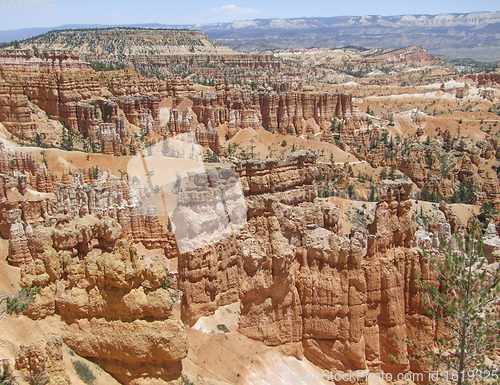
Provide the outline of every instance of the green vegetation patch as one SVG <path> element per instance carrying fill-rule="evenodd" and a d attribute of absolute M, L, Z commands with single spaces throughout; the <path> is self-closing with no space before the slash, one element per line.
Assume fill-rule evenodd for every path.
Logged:
<path fill-rule="evenodd" d="M 85 384 L 89 385 L 93 385 L 95 382 L 96 378 L 91 369 L 85 362 L 74 360 L 76 361 L 72 361 L 73 366 L 76 372 L 79 377 Z"/>

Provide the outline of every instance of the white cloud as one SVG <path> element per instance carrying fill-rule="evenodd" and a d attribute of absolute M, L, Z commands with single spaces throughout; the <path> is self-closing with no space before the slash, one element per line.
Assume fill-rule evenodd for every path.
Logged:
<path fill-rule="evenodd" d="M 226 16 L 238 16 L 259 13 L 260 11 L 255 9 L 242 7 L 234 5 L 235 4 L 229 4 L 231 5 L 226 5 L 216 9 L 213 10 L 215 11 L 223 14 Z"/>

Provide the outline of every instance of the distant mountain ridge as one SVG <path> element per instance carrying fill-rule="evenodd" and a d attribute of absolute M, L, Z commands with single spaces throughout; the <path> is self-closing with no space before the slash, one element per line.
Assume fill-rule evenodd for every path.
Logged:
<path fill-rule="evenodd" d="M 389 48 L 393 49 L 415 45 L 420 45 L 434 55 L 442 55 L 454 58 L 465 57 L 482 60 L 500 60 L 500 12 L 474 12 L 457 14 L 381 16 L 374 15 L 302 18 L 286 19 L 261 19 L 223 23 L 182 25 L 138 24 L 130 27 L 199 29 L 209 36 L 210 40 L 240 51 L 259 51 L 284 48 L 332 47 L 352 45 L 374 48 Z M 13 31 L 0 31 L 0 41 L 18 40 L 48 31 L 49 29 L 36 28 Z M 82 25 L 78 28 L 111 27 L 98 25 Z M 67 25 L 51 29 L 68 29 L 77 25 Z"/>
<path fill-rule="evenodd" d="M 200 29 L 214 41 L 238 50 L 260 50 L 286 48 L 331 47 L 340 47 L 351 45 L 373 48 L 395 49 L 408 46 L 420 45 L 434 55 L 442 55 L 454 58 L 465 57 L 483 60 L 500 60 L 500 12 L 476 12 L 465 14 L 416 15 L 384 16 L 354 16 L 258 20 L 227 23 L 197 25 L 193 27 Z"/>
<path fill-rule="evenodd" d="M 339 26 L 349 27 L 359 25 L 368 26 L 372 26 L 376 25 L 398 27 L 416 26 L 423 27 L 445 27 L 458 26 L 479 27 L 500 22 L 500 12 L 475 12 L 464 14 L 447 14 L 429 15 L 425 14 L 411 15 L 383 16 L 376 15 L 354 16 L 317 17 L 282 19 L 258 19 L 250 21 L 237 21 L 226 23 L 196 24 L 193 28 L 202 29 L 246 29 L 250 28 L 271 29 L 306 29 Z"/>

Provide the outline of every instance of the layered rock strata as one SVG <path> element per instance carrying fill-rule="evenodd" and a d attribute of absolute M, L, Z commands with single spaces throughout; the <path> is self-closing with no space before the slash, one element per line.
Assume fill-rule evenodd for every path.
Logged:
<path fill-rule="evenodd" d="M 240 129 L 259 127 L 263 122 L 269 129 L 300 136 L 300 135 L 313 134 L 330 127 L 332 120 L 339 119 L 345 121 L 346 128 L 357 129 L 361 126 L 361 115 L 357 109 L 352 103 L 352 97 L 344 94 L 323 94 L 304 89 L 281 93 L 266 91 L 252 92 L 248 90 L 231 90 L 228 85 L 220 84 L 216 88 L 215 94 L 207 93 L 204 97 L 196 96 L 191 97 L 193 104 L 193 112 L 197 115 L 198 121 L 206 126 L 209 124 L 213 127 L 223 124 L 227 126 L 226 135 L 228 139 L 233 137 Z"/>
<path fill-rule="evenodd" d="M 137 255 L 137 251 L 124 240 L 118 240 L 112 248 L 106 238 L 116 239 L 121 236 L 121 228 L 117 223 L 97 222 L 90 217 L 84 219 L 88 222 L 94 221 L 94 230 L 99 241 L 105 241 L 104 247 L 96 254 L 93 250 L 72 252 L 70 240 L 80 241 L 79 233 L 83 235 L 82 242 L 92 241 L 92 226 L 79 226 L 53 230 L 54 245 L 45 228 L 41 230 L 35 246 L 41 254 L 34 263 L 23 268 L 20 281 L 23 287 L 42 286 L 42 291 L 28 310 L 29 317 L 36 319 L 58 314 L 65 323 L 62 338 L 77 354 L 94 360 L 123 384 L 135 384 L 155 383 L 161 384 L 183 384 L 181 360 L 187 355 L 187 339 L 182 322 L 173 316 L 171 295 L 168 290 L 161 287 L 167 280 L 167 272 L 160 261 L 146 263 Z"/>
<path fill-rule="evenodd" d="M 52 337 L 46 342 L 40 341 L 30 344 L 22 344 L 16 352 L 16 369 L 29 379 L 34 383 L 40 383 L 49 382 L 56 385 L 70 385 L 71 381 L 66 371 L 65 365 L 63 361 L 63 340 L 59 337 Z"/>
<path fill-rule="evenodd" d="M 332 371 L 366 370 L 396 373 L 420 369 L 411 361 L 394 362 L 390 356 L 406 356 L 408 351 L 403 339 L 414 333 L 417 318 L 426 316 L 418 295 L 415 270 L 428 280 L 427 265 L 418 249 L 411 249 L 416 229 L 409 215 L 411 207 L 409 196 L 412 183 L 404 181 L 387 182 L 383 187 L 382 199 L 377 205 L 375 218 L 368 230 L 353 228 L 349 237 L 341 236 L 339 223 L 340 211 L 338 207 L 316 198 L 316 190 L 307 186 L 319 175 L 312 153 L 297 153 L 286 161 L 269 160 L 240 162 L 236 164 L 247 203 L 247 221 L 241 229 L 218 242 L 179 256 L 179 286 L 184 293 L 181 304 L 183 321 L 192 324 L 200 317 L 211 314 L 220 306 L 237 300 L 241 301 L 240 333 L 274 346 L 293 346 L 296 355 L 304 355 L 317 365 Z"/>
<path fill-rule="evenodd" d="M 496 84 L 500 84 L 500 74 L 499 72 L 495 72 L 491 70 L 487 70 L 485 73 L 477 74 L 470 74 L 465 77 L 473 80 L 477 82 L 477 87 L 482 87 Z"/>
<path fill-rule="evenodd" d="M 269 130 L 296 135 L 311 136 L 328 130 L 334 120 L 341 121 L 344 126 L 342 131 L 343 141 L 349 145 L 355 142 L 355 137 L 368 136 L 370 131 L 362 131 L 363 117 L 354 105 L 349 95 L 314 92 L 311 87 L 300 86 L 288 91 L 279 93 L 269 90 L 231 89 L 228 84 L 221 83 L 217 84 L 215 93 L 198 94 L 186 81 L 176 77 L 163 81 L 153 78 L 145 78 L 130 70 L 96 72 L 68 51 L 49 51 L 40 58 L 34 56 L 31 50 L 12 50 L 2 55 L 9 57 L 0 64 L 3 74 L 0 81 L 0 120 L 11 133 L 23 140 L 32 140 L 39 131 L 31 115 L 30 102 L 41 108 L 50 118 L 61 121 L 70 130 L 79 132 L 89 143 L 83 144 L 94 149 L 97 145 L 103 153 L 119 155 L 131 146 L 130 135 L 125 128 L 131 124 L 142 128 L 149 139 L 156 134 L 164 136 L 194 131 L 198 142 L 218 153 L 220 149 L 219 133 L 229 139 L 242 129 L 260 127 L 263 123 Z M 160 124 L 160 101 L 167 96 L 172 98 L 169 125 Z M 186 109 L 183 103 L 188 97 L 193 107 Z"/>
<path fill-rule="evenodd" d="M 193 176 L 193 185 L 188 184 L 186 190 L 178 197 L 178 205 L 172 217 L 174 224 L 179 223 L 180 231 L 175 231 L 178 244 L 185 244 L 187 248 L 179 247 L 180 252 L 179 263 L 180 288 L 184 294 L 182 300 L 182 317 L 185 322 L 192 323 L 201 315 L 210 315 L 220 306 L 236 301 L 238 297 L 238 250 L 236 236 L 247 220 L 243 195 L 257 196 L 267 191 L 281 192 L 280 196 L 287 202 L 296 202 L 305 201 L 315 194 L 314 190 L 293 191 L 294 186 L 309 184 L 315 179 L 318 173 L 315 163 L 314 153 L 308 152 L 296 152 L 286 160 L 251 161 L 235 162 L 234 171 L 228 169 L 212 170 L 205 176 Z M 204 213 L 205 224 L 201 223 L 197 212 Z M 237 182 L 234 172 L 240 175 Z M 188 235 L 187 229 L 191 229 L 192 235 Z M 210 237 L 211 242 L 206 242 L 206 237 Z M 202 194 L 208 194 L 202 201 Z M 196 243 L 196 238 L 200 238 L 200 242 Z M 213 189 L 220 192 L 214 194 Z M 212 207 L 212 212 L 206 207 Z M 212 199 L 213 194 L 217 199 Z"/>
<path fill-rule="evenodd" d="M 123 124 L 120 120 L 118 108 L 122 108 L 129 122 L 147 130 L 152 129 L 157 130 L 159 126 L 158 107 L 159 99 L 169 94 L 173 94 L 174 80 L 164 81 L 142 77 L 132 70 L 113 71 L 113 73 L 97 73 L 73 54 L 68 51 L 45 51 L 41 57 L 36 57 L 31 49 L 25 50 L 5 50 L 0 52 L 0 68 L 2 69 L 0 79 L 0 120 L 11 133 L 24 140 L 32 140 L 39 129 L 32 119 L 28 101 L 38 106 L 53 119 L 61 121 L 71 130 L 78 131 L 86 138 L 101 140 L 101 130 L 100 123 L 113 123 L 122 142 L 126 141 L 124 137 Z M 106 100 L 110 96 L 117 96 Z M 185 82 L 181 85 L 186 88 Z"/>
<path fill-rule="evenodd" d="M 230 76 L 234 77 L 234 69 L 242 68 L 248 70 L 274 70 L 279 71 L 283 64 L 271 54 L 251 54 L 241 53 L 224 46 L 218 45 L 210 41 L 206 35 L 199 31 L 193 31 L 157 28 L 152 29 L 144 28 L 107 28 L 99 29 L 52 31 L 45 34 L 27 40 L 27 44 L 34 45 L 48 49 L 69 48 L 73 50 L 86 61 L 93 62 L 100 61 L 106 63 L 125 63 L 139 71 L 146 71 L 165 75 L 172 74 L 177 67 L 187 65 L 198 74 L 212 74 L 214 67 L 225 72 Z"/>

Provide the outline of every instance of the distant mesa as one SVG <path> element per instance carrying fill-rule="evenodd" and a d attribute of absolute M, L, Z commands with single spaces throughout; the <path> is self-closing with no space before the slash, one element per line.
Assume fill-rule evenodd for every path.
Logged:
<path fill-rule="evenodd" d="M 108 64 L 121 65 L 134 69 L 142 74 L 171 75 L 170 67 L 175 66 L 184 66 L 188 64 L 190 68 L 200 66 L 208 68 L 223 67 L 233 67 L 249 69 L 270 67 L 274 69 L 280 69 L 280 63 L 271 55 L 257 55 L 245 54 L 213 42 L 202 31 L 160 28 L 100 28 L 98 29 L 79 29 L 55 30 L 22 41 L 20 46 L 30 48 L 35 45 L 39 50 L 57 50 L 64 49 L 69 50 L 86 62 L 93 63 L 99 62 Z"/>

